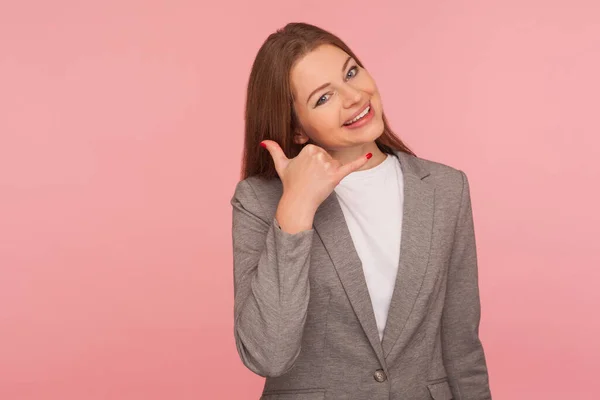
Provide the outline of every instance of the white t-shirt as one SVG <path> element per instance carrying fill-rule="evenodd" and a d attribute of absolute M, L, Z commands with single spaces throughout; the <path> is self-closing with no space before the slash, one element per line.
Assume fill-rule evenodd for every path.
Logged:
<path fill-rule="evenodd" d="M 334 190 L 339 201 L 355 247 L 361 261 L 379 332 L 380 339 L 382 339 L 392 295 L 394 289 L 399 261 L 400 251 L 403 204 L 403 183 L 401 165 L 396 157 L 388 154 L 386 159 L 378 165 L 367 170 L 353 172 L 344 178 Z"/>

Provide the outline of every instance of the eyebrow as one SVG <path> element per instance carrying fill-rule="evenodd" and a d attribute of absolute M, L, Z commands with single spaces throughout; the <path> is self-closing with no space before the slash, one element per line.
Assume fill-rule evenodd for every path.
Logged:
<path fill-rule="evenodd" d="M 307 101 L 307 105 L 313 95 L 320 90 L 321 90 L 330 85 L 331 83 L 329 82 L 322 85 L 317 88 L 308 96 Z M 352 58 L 352 56 L 349 56 L 344 63 L 342 68 L 342 72 L 344 72 L 347 66 L 347 65 Z"/>

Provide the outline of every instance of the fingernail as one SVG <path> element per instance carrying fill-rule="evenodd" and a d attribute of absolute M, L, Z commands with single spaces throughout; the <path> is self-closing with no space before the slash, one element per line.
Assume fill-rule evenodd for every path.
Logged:
<path fill-rule="evenodd" d="M 260 146 L 264 148 L 267 148 L 266 144 L 262 142 L 260 142 Z"/>
<path fill-rule="evenodd" d="M 372 157 L 372 153 L 368 153 L 367 155 L 366 153 L 366 158 L 369 159 Z"/>

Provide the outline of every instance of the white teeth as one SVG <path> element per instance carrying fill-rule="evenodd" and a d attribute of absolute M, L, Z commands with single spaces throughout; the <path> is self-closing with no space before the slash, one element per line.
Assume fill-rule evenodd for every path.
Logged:
<path fill-rule="evenodd" d="M 357 121 L 366 115 L 367 115 L 370 110 L 370 106 L 368 106 L 363 112 L 356 117 L 350 121 L 347 122 L 343 125 L 348 125 L 353 123 Z"/>

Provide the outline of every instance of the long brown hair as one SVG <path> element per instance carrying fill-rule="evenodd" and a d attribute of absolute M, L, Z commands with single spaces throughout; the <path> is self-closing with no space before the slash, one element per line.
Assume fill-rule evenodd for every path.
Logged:
<path fill-rule="evenodd" d="M 245 140 L 241 176 L 242 180 L 252 176 L 260 176 L 267 179 L 278 178 L 270 153 L 258 146 L 260 142 L 267 139 L 277 142 L 288 158 L 296 157 L 305 145 L 293 142 L 293 133 L 300 124 L 294 111 L 290 77 L 290 72 L 295 62 L 324 43 L 336 46 L 354 58 L 359 66 L 364 68 L 360 60 L 342 40 L 333 34 L 318 27 L 305 23 L 288 23 L 284 28 L 279 29 L 268 37 L 259 50 L 253 64 L 248 82 L 245 112 Z M 396 150 L 415 155 L 391 130 L 383 112 L 384 132 L 375 141 L 380 151 L 391 154 Z"/>

